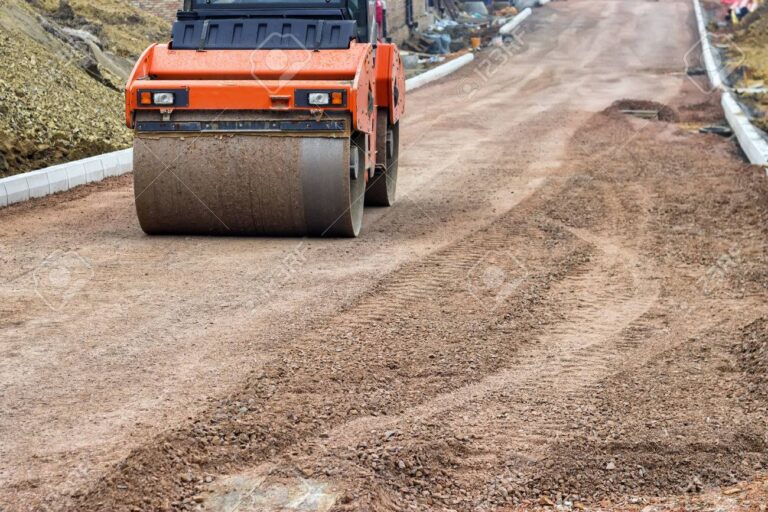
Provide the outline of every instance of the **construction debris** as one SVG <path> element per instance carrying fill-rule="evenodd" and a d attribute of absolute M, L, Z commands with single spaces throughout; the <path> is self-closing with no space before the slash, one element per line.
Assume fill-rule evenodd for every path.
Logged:
<path fill-rule="evenodd" d="M 518 13 L 518 9 L 506 1 L 494 2 L 490 11 L 483 2 L 475 1 L 468 1 L 457 5 L 451 2 L 438 2 L 437 12 L 442 13 L 447 17 L 438 19 L 424 31 L 413 30 L 411 37 L 402 45 L 407 49 L 417 53 L 424 54 L 442 55 L 459 52 L 469 49 L 476 50 L 484 46 L 499 45 L 500 28 L 508 25 Z M 512 36 L 512 30 L 508 30 L 505 36 Z"/>

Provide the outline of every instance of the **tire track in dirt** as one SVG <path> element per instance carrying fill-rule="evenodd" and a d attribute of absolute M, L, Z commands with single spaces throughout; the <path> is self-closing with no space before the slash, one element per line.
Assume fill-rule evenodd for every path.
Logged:
<path fill-rule="evenodd" d="M 614 337 L 647 312 L 657 302 L 659 287 L 635 269 L 639 260 L 637 256 L 614 245 L 612 241 L 600 239 L 581 231 L 574 230 L 578 236 L 599 249 L 599 256 L 593 259 L 591 267 L 565 279 L 559 286 L 566 290 L 562 293 L 574 295 L 570 302 L 564 306 L 572 312 L 569 319 L 542 336 L 535 346 L 520 353 L 521 363 L 450 393 L 433 398 L 426 403 L 408 410 L 398 417 L 385 420 L 366 418 L 340 426 L 327 443 L 331 451 L 350 444 L 348 436 L 368 432 L 374 428 L 391 430 L 404 422 L 423 421 L 430 417 L 465 408 L 471 403 L 502 389 L 513 387 L 533 396 L 549 390 L 570 392 L 603 375 L 619 358 L 631 356 L 606 345 Z M 463 258 L 458 259 L 457 269 L 464 272 L 481 257 L 488 245 L 458 252 Z M 507 247 L 508 239 L 500 235 L 490 239 L 491 247 L 502 248 Z M 433 281 L 433 292 L 440 288 L 440 279 Z M 417 293 L 407 296 L 409 300 L 423 298 Z M 449 267 L 443 274 L 454 274 Z M 392 289 L 399 292 L 401 286 L 396 285 Z"/>
<path fill-rule="evenodd" d="M 466 239 L 436 254 L 426 257 L 417 266 L 409 266 L 389 277 L 382 287 L 359 302 L 354 311 L 342 318 L 332 320 L 333 328 L 341 330 L 356 330 L 374 328 L 386 323 L 388 314 L 402 314 L 415 302 L 429 300 L 447 289 L 455 289 L 470 285 L 466 282 L 471 278 L 471 271 L 490 251 L 505 251 L 508 245 L 508 237 L 503 233 L 492 229 L 482 239 L 482 243 L 478 244 L 474 238 Z M 517 197 L 516 201 L 523 201 L 532 195 L 544 180 L 534 180 L 534 184 Z"/>
<path fill-rule="evenodd" d="M 647 314 L 658 300 L 659 288 L 638 265 L 639 259 L 634 253 L 616 245 L 614 240 L 603 239 L 582 231 L 575 231 L 577 236 L 598 249 L 588 268 L 577 271 L 558 284 L 553 292 L 569 298 L 564 305 L 570 312 L 567 320 L 548 330 L 516 356 L 514 365 L 453 391 L 436 396 L 393 417 L 379 418 L 366 417 L 343 424 L 291 450 L 292 456 L 287 460 L 281 458 L 258 469 L 261 475 L 277 472 L 287 477 L 301 467 L 300 474 L 322 474 L 322 468 L 342 466 L 336 473 L 343 475 L 359 475 L 360 468 L 349 467 L 345 460 L 353 459 L 360 446 L 376 446 L 382 437 L 388 438 L 396 431 L 396 444 L 423 445 L 428 425 L 441 425 L 440 431 L 448 438 L 456 436 L 456 432 L 471 432 L 477 424 L 488 424 L 489 405 L 502 399 L 507 402 L 505 415 L 514 418 L 537 416 L 542 422 L 511 421 L 496 431 L 503 433 L 504 455 L 514 451 L 516 457 L 531 462 L 543 457 L 550 446 L 568 435 L 568 418 L 550 414 L 548 408 L 581 396 L 588 398 L 591 385 L 615 370 L 622 361 L 635 357 L 639 339 L 628 344 L 621 335 Z M 487 340 L 490 345 L 503 344 L 504 325 L 497 325 L 495 335 Z M 448 494 L 442 495 L 429 495 L 446 505 L 460 504 Z M 350 501 L 360 506 L 358 493 L 365 492 L 352 486 Z M 408 461 L 408 448 L 399 455 Z M 340 486 L 351 483 L 342 478 Z M 463 464 L 472 464 L 470 456 Z M 297 458 L 297 452 L 307 454 Z"/>
<path fill-rule="evenodd" d="M 99 269 L 86 292 L 73 298 L 64 314 L 51 313 L 36 298 L 31 276 L 0 285 L 14 306 L 7 307 L 13 325 L 2 339 L 4 375 L 3 406 L 15 411 L 0 422 L 7 441 L 0 449 L 0 500 L 23 511 L 58 491 L 60 485 L 87 487 L 135 449 L 206 409 L 209 402 L 238 388 L 252 366 L 282 364 L 287 347 L 351 303 L 384 274 L 469 234 L 515 205 L 519 193 L 555 173 L 562 149 L 593 107 L 584 108 L 584 98 L 573 98 L 574 88 L 595 82 L 577 63 L 602 51 L 577 38 L 549 41 L 560 28 L 587 22 L 587 31 L 609 31 L 632 14 L 630 9 L 601 27 L 600 6 L 588 5 L 564 12 L 545 10 L 526 34 L 526 45 L 505 61 L 492 60 L 482 67 L 471 65 L 450 78 L 412 95 L 409 121 L 403 128 L 406 151 L 401 172 L 404 201 L 394 208 L 370 214 L 365 238 L 354 241 L 306 241 L 306 264 L 262 302 L 256 315 L 249 304 L 261 283 L 260 269 L 281 274 L 281 260 L 295 245 L 287 240 L 144 239 L 136 223 L 128 179 L 56 199 L 50 198 L 3 213 L 6 277 L 13 279 L 16 268 L 31 270 L 56 249 L 75 250 Z M 467 95 L 462 79 L 479 78 L 477 95 Z M 653 81 L 653 91 L 672 91 L 677 83 Z M 596 103 L 635 87 L 623 83 Z M 567 61 L 576 73 L 566 68 L 567 82 L 556 71 Z M 72 472 L 76 467 L 88 467 L 86 474 Z M 622 74 L 620 61 L 612 73 Z"/>
<path fill-rule="evenodd" d="M 257 469 L 258 475 L 277 475 L 285 484 L 300 475 L 338 485 L 336 492 L 342 492 L 341 509 L 400 510 L 409 506 L 421 509 L 442 506 L 470 510 L 512 503 L 509 498 L 538 497 L 538 490 L 530 484 L 530 476 L 514 470 L 546 460 L 556 446 L 564 446 L 573 435 L 584 435 L 582 413 L 592 410 L 607 378 L 639 368 L 713 326 L 714 319 L 706 306 L 696 305 L 676 314 L 675 301 L 661 298 L 661 277 L 664 273 L 652 259 L 639 254 L 634 248 L 656 224 L 649 221 L 653 194 L 640 183 L 591 182 L 593 198 L 599 197 L 599 226 L 588 228 L 563 228 L 595 250 L 592 260 L 555 285 L 552 295 L 561 297 L 556 306 L 569 312 L 563 320 L 539 335 L 539 342 L 522 347 L 507 368 L 399 413 L 396 417 L 356 419 L 302 442 Z M 499 322 L 493 328 L 501 333 L 514 332 L 514 328 Z M 504 338 L 488 336 L 489 345 L 504 346 Z M 556 194 L 541 194 L 539 204 L 558 199 Z"/>
<path fill-rule="evenodd" d="M 223 400 L 219 406 L 198 418 L 190 429 L 181 429 L 133 453 L 106 481 L 120 486 L 98 484 L 75 508 L 84 510 L 108 508 L 109 503 L 128 503 L 148 499 L 151 506 L 167 506 L 172 501 L 192 503 L 200 488 L 196 478 L 188 480 L 177 475 L 186 472 L 183 461 L 193 459 L 205 473 L 226 474 L 228 468 L 254 467 L 300 446 L 304 440 L 328 435 L 335 428 L 351 430 L 350 421 L 373 421 L 399 413 L 445 391 L 458 388 L 502 367 L 518 351 L 518 343 L 510 341 L 498 349 L 482 341 L 504 316 L 518 316 L 520 332 L 531 332 L 548 314 L 531 312 L 544 306 L 542 297 L 551 286 L 585 263 L 586 243 L 529 211 L 530 197 L 489 226 L 434 254 L 391 273 L 350 308 L 327 321 L 326 325 L 275 351 L 271 369 L 248 380 L 243 393 Z M 474 275 L 476 266 L 484 263 L 489 253 L 506 255 L 513 246 L 518 253 L 489 263 L 492 271 L 500 271 L 514 288 L 504 291 L 503 300 L 497 300 L 498 287 L 485 288 L 482 274 Z M 529 275 L 519 276 L 519 261 L 537 270 Z"/>
<path fill-rule="evenodd" d="M 756 201 L 739 192 L 729 173 L 743 170 L 727 158 L 710 165 L 712 141 L 664 130 L 655 141 L 615 112 L 583 127 L 579 124 L 615 98 L 632 97 L 669 101 L 684 78 L 657 74 L 690 47 L 657 42 L 686 37 L 678 15 L 688 3 L 610 4 L 608 17 L 605 2 L 559 3 L 541 12 L 549 33 L 532 36 L 524 53 L 486 80 L 475 99 L 455 94 L 473 67 L 414 96 L 422 112 L 411 120 L 409 138 L 419 139 L 403 166 L 405 201 L 393 209 L 373 213 L 367 236 L 354 242 L 308 241 L 307 263 L 269 297 L 259 317 L 249 317 L 245 304 L 257 267 L 271 268 L 292 243 L 284 241 L 137 239 L 127 190 L 18 214 L 7 223 L 13 233 L 4 237 L 15 266 L 29 266 L 59 244 L 83 246 L 104 268 L 90 296 L 73 301 L 74 316 L 66 328 L 14 324 L 11 328 L 24 357 L 6 359 L 8 368 L 31 368 L 27 375 L 12 375 L 7 403 L 36 407 L 45 414 L 23 412 L 4 424 L 14 446 L 0 467 L 0 500 L 7 499 L 9 510 L 25 510 L 55 489 L 50 508 L 76 510 L 196 510 L 211 478 L 226 493 L 226 475 L 253 474 L 260 488 L 316 480 L 305 489 L 336 495 L 338 508 L 395 510 L 440 508 L 470 510 L 510 505 L 509 498 L 585 489 L 577 482 L 562 490 L 560 469 L 546 465 L 576 457 L 604 470 L 603 455 L 639 450 L 638 463 L 654 462 L 668 474 L 650 492 L 672 492 L 687 477 L 669 461 L 645 456 L 643 414 L 638 414 L 632 429 L 599 425 L 605 416 L 622 423 L 624 402 L 644 400 L 656 357 L 727 315 L 685 290 L 724 250 L 723 230 L 753 254 L 765 254 L 753 240 L 760 231 L 747 221 Z M 627 48 L 593 45 L 645 15 L 654 19 L 633 42 L 654 62 L 646 69 L 627 68 Z M 707 452 L 728 435 L 681 428 L 680 454 L 711 465 Z M 756 264 L 738 274 L 754 302 L 764 298 L 764 268 Z M 679 376 L 656 371 L 683 403 L 698 399 Z M 23 322 L 42 315 L 24 295 L 5 308 Z M 632 394 L 611 393 L 628 383 L 621 376 L 638 367 L 649 369 Z M 739 402 L 713 393 L 710 410 L 741 407 Z M 100 342 L 101 349 L 79 348 L 71 340 L 81 334 Z M 607 432 L 627 435 L 623 448 L 597 438 Z M 119 426 L 135 420 L 152 424 L 133 436 Z M 170 397 L 138 415 L 136 405 L 150 404 L 158 389 Z M 681 294 L 693 305 L 681 320 L 675 304 Z M 699 412 L 691 407 L 674 419 L 696 423 Z M 160 312 L 155 337 L 140 327 Z M 104 451 L 93 458 L 85 451 L 58 452 L 69 445 Z M 626 488 L 604 484 L 595 500 Z M 662 400 L 660 409 L 647 408 L 662 419 L 671 406 Z M 761 305 L 743 301 L 741 310 L 752 314 Z M 612 476 L 592 470 L 588 477 L 607 482 Z M 570 37 L 549 37 L 562 27 Z M 88 469 L 82 479 L 72 471 L 77 467 Z M 720 375 L 710 367 L 700 378 Z"/>
<path fill-rule="evenodd" d="M 555 445 L 581 433 L 574 426 L 574 412 L 590 408 L 601 387 L 601 382 L 613 375 L 639 367 L 688 339 L 692 322 L 698 332 L 711 328 L 712 320 L 704 307 L 686 310 L 685 318 L 669 319 L 666 313 L 670 304 L 661 304 L 658 271 L 647 259 L 628 249 L 618 235 L 622 225 L 611 221 L 619 218 L 640 229 L 648 225 L 649 196 L 637 185 L 628 190 L 629 202 L 622 202 L 607 189 L 603 197 L 608 232 L 597 233 L 586 229 L 567 228 L 572 234 L 597 249 L 588 267 L 578 270 L 558 284 L 553 292 L 567 298 L 560 305 L 570 312 L 567 319 L 542 334 L 538 342 L 521 350 L 513 366 L 459 389 L 433 398 L 392 418 L 364 418 L 344 424 L 318 438 L 306 442 L 287 459 L 281 458 L 259 469 L 260 474 L 276 473 L 286 478 L 297 471 L 318 478 L 326 467 L 338 467 L 332 473 L 345 476 L 330 482 L 349 487 L 345 500 L 360 506 L 360 499 L 376 511 L 378 499 L 383 501 L 382 509 L 399 509 L 391 504 L 407 502 L 412 506 L 460 506 L 472 508 L 508 504 L 510 497 L 533 497 L 525 476 L 492 478 L 488 464 L 501 471 L 512 461 L 524 465 L 544 460 Z M 424 467 L 419 454 L 440 451 L 433 443 L 440 439 L 461 438 L 465 452 L 455 446 L 447 451 L 452 454 L 463 453 L 460 464 L 465 475 L 475 473 L 475 480 L 465 484 L 464 489 L 476 489 L 470 498 L 436 490 L 461 490 L 452 479 L 424 480 L 449 464 Z M 391 463 L 389 450 L 394 447 L 398 460 L 393 474 L 381 465 Z M 504 344 L 503 337 L 487 339 L 489 344 Z M 374 490 L 375 500 L 366 503 L 364 496 Z M 469 439 L 484 439 L 484 446 L 477 447 Z M 415 464 L 419 478 L 410 479 Z M 485 496 L 476 492 L 485 485 Z M 374 474 L 365 465 L 372 462 Z M 505 421 L 495 421 L 500 413 Z M 517 481 L 510 491 L 509 481 Z"/>
<path fill-rule="evenodd" d="M 633 354 L 620 351 L 628 346 L 605 347 L 615 336 L 645 314 L 657 300 L 659 288 L 639 266 L 640 259 L 632 252 L 621 247 L 614 240 L 596 236 L 584 230 L 570 229 L 574 237 L 593 247 L 596 253 L 588 267 L 575 272 L 557 285 L 559 295 L 564 296 L 563 307 L 570 312 L 568 321 L 552 329 L 534 344 L 515 356 L 515 364 L 480 380 L 407 409 L 394 417 L 364 417 L 340 424 L 334 428 L 283 450 L 292 454 L 289 458 L 295 461 L 297 454 L 303 452 L 313 454 L 302 462 L 305 471 L 319 460 L 319 467 L 330 467 L 339 463 L 338 456 L 367 443 L 371 432 L 398 431 L 439 419 L 447 423 L 457 412 L 470 410 L 494 396 L 514 390 L 519 396 L 546 397 L 556 389 L 559 396 L 567 396 L 600 378 L 616 366 L 617 361 Z M 378 290 L 360 304 L 359 310 L 371 312 L 360 315 L 357 309 L 334 320 L 334 330 L 352 332 L 375 328 L 407 310 L 407 305 L 433 297 L 468 274 L 489 250 L 507 250 L 510 245 L 510 222 L 496 222 L 480 236 L 463 241 L 389 279 L 384 290 Z M 519 425 L 510 432 L 506 442 L 515 445 L 518 452 L 532 460 L 541 454 L 543 441 L 550 442 L 560 439 L 566 431 L 565 425 L 552 424 L 545 432 L 534 426 Z M 490 336 L 503 337 L 506 325 L 498 322 L 497 311 L 486 311 L 486 323 L 493 326 Z M 503 345 L 504 340 L 487 338 L 487 345 Z M 517 217 L 537 218 L 529 211 Z M 288 475 L 297 471 L 283 467 Z M 473 320 L 477 322 L 478 311 L 473 311 Z M 341 474 L 355 474 L 347 468 Z M 266 476 L 261 473 L 257 478 L 262 482 Z"/>
<path fill-rule="evenodd" d="M 199 416 L 192 427 L 171 433 L 133 453 L 114 473 L 84 496 L 75 509 L 108 509 L 111 503 L 143 503 L 150 506 L 191 505 L 200 499 L 206 473 L 217 477 L 274 464 L 291 479 L 297 475 L 345 475 L 341 485 L 349 484 L 355 503 L 359 503 L 353 482 L 361 469 L 347 466 L 359 444 L 373 445 L 370 431 L 399 430 L 437 422 L 450 426 L 457 411 L 482 419 L 488 416 L 484 408 L 497 396 L 514 396 L 521 407 L 514 413 L 550 418 L 551 424 L 545 432 L 532 423 L 498 430 L 510 434 L 504 444 L 531 461 L 541 456 L 540 442 L 560 440 L 566 431 L 544 405 L 561 401 L 609 373 L 626 354 L 609 346 L 614 337 L 652 308 L 659 291 L 639 257 L 613 237 L 564 226 L 542 214 L 549 204 L 557 204 L 570 187 L 569 180 L 552 180 L 493 224 L 436 253 L 389 274 L 353 306 L 327 321 L 326 325 L 275 351 L 271 369 L 248 380 L 242 392 L 224 400 L 209 412 Z M 502 271 L 504 282 L 515 284 L 508 294 L 502 285 L 483 288 L 484 270 Z M 434 436 L 415 436 L 415 447 L 431 442 Z M 372 488 L 365 475 L 360 494 Z M 520 396 L 541 402 L 532 406 Z M 474 274 L 479 262 L 487 267 Z"/>

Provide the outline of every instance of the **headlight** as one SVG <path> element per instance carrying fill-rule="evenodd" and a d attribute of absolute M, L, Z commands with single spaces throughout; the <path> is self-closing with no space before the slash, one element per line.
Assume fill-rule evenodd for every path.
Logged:
<path fill-rule="evenodd" d="M 329 93 L 310 93 L 308 96 L 308 103 L 311 105 L 330 105 L 330 97 Z"/>
<path fill-rule="evenodd" d="M 175 96 L 173 93 L 164 92 L 160 93 L 153 93 L 153 103 L 156 105 L 173 105 L 175 101 Z"/>
<path fill-rule="evenodd" d="M 168 109 L 185 108 L 189 107 L 189 89 L 177 88 L 179 89 L 141 89 L 137 91 L 138 105 L 142 108 L 153 108 Z"/>
<path fill-rule="evenodd" d="M 343 90 L 335 90 L 331 89 L 325 90 L 307 90 L 295 89 L 294 104 L 297 108 L 341 108 L 346 107 L 347 99 L 347 92 Z"/>

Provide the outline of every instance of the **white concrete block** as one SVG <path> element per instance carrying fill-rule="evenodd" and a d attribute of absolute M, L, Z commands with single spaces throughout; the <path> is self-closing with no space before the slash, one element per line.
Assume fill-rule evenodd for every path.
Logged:
<path fill-rule="evenodd" d="M 101 181 L 105 178 L 104 168 L 101 160 L 101 156 L 95 157 L 84 160 L 82 164 L 84 165 L 86 176 L 86 181 L 89 183 L 94 182 Z"/>
<path fill-rule="evenodd" d="M 117 156 L 120 163 L 120 174 L 125 174 L 133 171 L 133 149 L 131 148 L 121 151 L 117 152 Z"/>
<path fill-rule="evenodd" d="M 50 193 L 53 194 L 65 191 L 69 189 L 69 185 L 66 166 L 62 165 L 58 165 L 47 169 Z"/>
<path fill-rule="evenodd" d="M 133 161 L 133 149 L 127 149 L 102 155 L 26 173 L 0 180 L 0 207 L 27 200 L 33 197 L 41 197 L 51 194 L 62 192 L 87 183 L 99 181 L 108 177 L 120 175 L 132 171 Z"/>
<path fill-rule="evenodd" d="M 24 174 L 27 182 L 30 198 L 37 198 L 46 196 L 50 194 L 49 180 L 47 170 L 42 170 L 31 172 Z"/>
<path fill-rule="evenodd" d="M 752 125 L 750 120 L 729 92 L 724 92 L 722 96 L 722 106 L 726 117 L 737 138 L 739 144 L 751 163 L 757 165 L 768 166 L 768 143 L 761 135 L 756 128 Z"/>
<path fill-rule="evenodd" d="M 120 166 L 119 157 L 116 152 L 106 154 L 101 157 L 102 161 L 104 176 L 107 177 L 112 177 L 116 176 L 120 174 Z"/>
<path fill-rule="evenodd" d="M 87 175 L 85 167 L 80 160 L 77 162 L 72 162 L 65 165 L 68 179 L 69 190 L 77 186 L 83 185 L 87 183 L 86 175 Z"/>
<path fill-rule="evenodd" d="M 132 172 L 133 168 L 133 149 L 130 148 L 82 160 L 68 163 L 0 180 L 0 207 L 27 200 L 31 197 L 40 197 L 48 194 L 62 192 L 89 183 Z M 473 54 L 466 54 L 407 81 L 406 89 L 411 90 L 449 75 L 475 59 Z"/>
<path fill-rule="evenodd" d="M 28 200 L 30 198 L 29 189 L 26 178 L 22 175 L 17 175 L 3 180 L 7 195 L 7 202 L 9 205 Z"/>
<path fill-rule="evenodd" d="M 724 87 L 718 66 L 716 64 L 715 58 L 710 44 L 709 37 L 706 28 L 706 24 L 703 12 L 699 0 L 693 0 L 694 10 L 700 37 L 700 44 L 706 71 L 711 84 L 714 89 L 721 89 Z"/>

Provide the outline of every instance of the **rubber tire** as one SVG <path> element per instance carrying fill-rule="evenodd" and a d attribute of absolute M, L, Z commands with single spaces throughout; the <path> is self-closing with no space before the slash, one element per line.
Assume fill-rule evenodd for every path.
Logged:
<path fill-rule="evenodd" d="M 382 171 L 378 168 L 373 178 L 369 181 L 366 192 L 365 203 L 368 206 L 389 207 L 395 204 L 396 198 L 397 181 L 399 162 L 399 123 L 392 125 L 389 120 L 388 110 L 382 109 L 378 111 L 377 122 L 377 147 L 380 155 L 383 148 L 384 158 L 377 161 L 377 165 L 383 165 L 386 170 Z M 387 143 L 387 135 L 392 133 L 393 143 L 391 149 Z"/>

